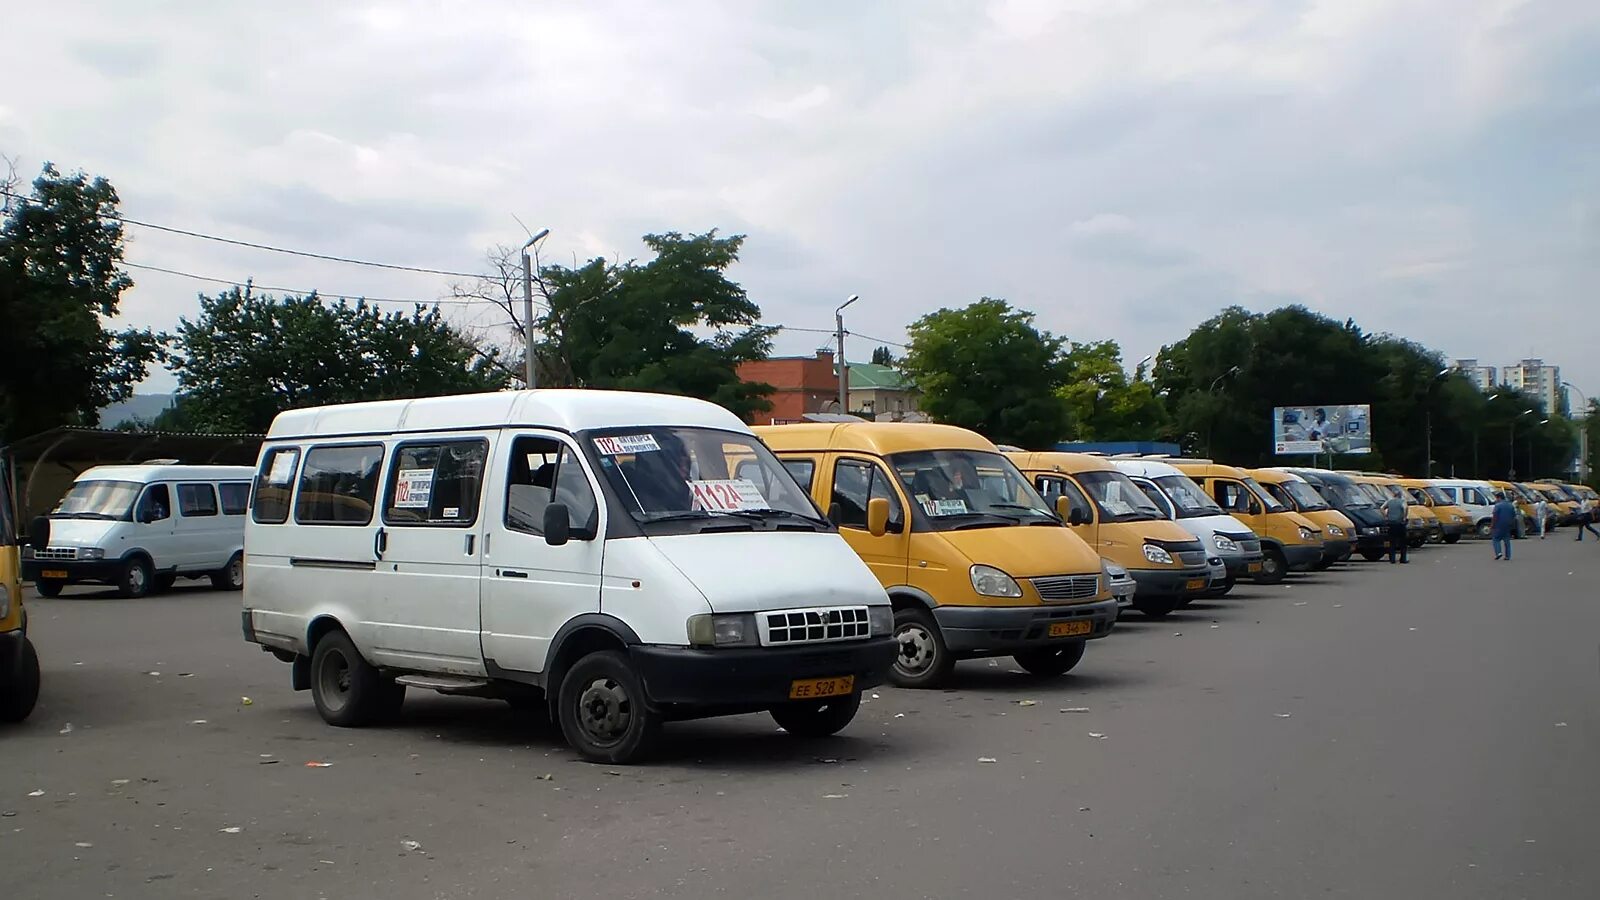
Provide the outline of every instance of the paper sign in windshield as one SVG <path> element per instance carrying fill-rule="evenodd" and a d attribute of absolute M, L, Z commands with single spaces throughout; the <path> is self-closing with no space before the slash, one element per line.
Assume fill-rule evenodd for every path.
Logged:
<path fill-rule="evenodd" d="M 594 438 L 593 443 L 602 454 L 615 456 L 645 452 L 659 451 L 660 447 L 654 436 L 648 433 L 641 434 L 601 437 Z"/>
<path fill-rule="evenodd" d="M 693 509 L 698 510 L 724 512 L 751 509 L 764 509 L 770 506 L 754 483 L 743 479 L 728 480 L 709 480 L 688 482 L 693 498 Z"/>
<path fill-rule="evenodd" d="M 969 511 L 966 502 L 961 499 L 935 499 L 920 494 L 916 497 L 923 507 L 925 514 L 932 516 L 939 516 L 960 515 Z"/>
<path fill-rule="evenodd" d="M 393 508 L 406 508 L 425 509 L 429 507 L 435 470 L 431 469 L 402 469 L 398 471 Z"/>
<path fill-rule="evenodd" d="M 286 485 L 291 483 L 298 454 L 294 452 L 279 452 L 273 458 L 272 466 L 268 474 L 268 485 Z"/>

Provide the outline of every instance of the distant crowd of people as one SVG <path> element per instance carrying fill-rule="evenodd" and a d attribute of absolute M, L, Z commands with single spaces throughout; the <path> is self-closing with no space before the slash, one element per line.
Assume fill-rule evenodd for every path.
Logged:
<path fill-rule="evenodd" d="M 1520 530 L 1521 515 L 1511 497 L 1505 492 L 1496 492 L 1491 520 L 1491 538 L 1495 559 L 1508 561 L 1513 558 L 1512 540 Z M 1600 532 L 1594 527 L 1600 518 L 1600 508 L 1591 507 L 1581 511 L 1579 519 L 1574 523 L 1577 535 L 1576 540 L 1581 542 L 1586 531 L 1600 541 Z M 1541 541 L 1545 538 L 1549 519 L 1549 507 L 1546 501 L 1540 500 L 1534 506 L 1533 527 Z"/>

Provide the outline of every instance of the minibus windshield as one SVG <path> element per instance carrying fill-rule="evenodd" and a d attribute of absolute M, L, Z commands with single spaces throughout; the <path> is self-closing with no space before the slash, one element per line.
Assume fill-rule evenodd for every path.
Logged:
<path fill-rule="evenodd" d="M 127 518 L 143 486 L 135 482 L 100 480 L 76 481 L 51 514 L 54 518 L 78 518 L 118 520 Z"/>
<path fill-rule="evenodd" d="M 1303 512 L 1320 511 L 1329 509 L 1329 505 L 1326 501 L 1310 484 L 1300 481 L 1291 480 L 1282 483 L 1281 487 L 1293 498 L 1298 509 Z"/>
<path fill-rule="evenodd" d="M 1267 513 L 1286 512 L 1288 508 L 1281 503 L 1252 478 L 1246 477 L 1244 482 L 1264 505 Z"/>
<path fill-rule="evenodd" d="M 1433 500 L 1436 505 L 1455 505 L 1455 500 L 1448 493 L 1441 488 L 1431 486 L 1425 489 L 1425 493 Z"/>
<path fill-rule="evenodd" d="M 1165 518 L 1159 509 L 1126 475 L 1116 471 L 1088 471 L 1075 476 L 1098 508 L 1102 521 L 1119 522 L 1153 520 Z"/>
<path fill-rule="evenodd" d="M 1380 505 L 1388 499 L 1388 495 L 1376 485 L 1366 482 L 1359 482 L 1358 484 L 1361 491 L 1376 505 Z"/>
<path fill-rule="evenodd" d="M 935 530 L 950 530 L 1023 524 L 1054 524 L 1059 522 L 1053 511 L 1010 461 L 998 453 L 967 450 L 929 450 L 891 454 L 888 460 L 907 491 Z"/>
<path fill-rule="evenodd" d="M 1346 483 L 1329 480 L 1324 482 L 1322 489 L 1324 496 L 1342 506 L 1352 508 L 1370 508 L 1376 505 L 1372 497 L 1365 493 L 1355 483 Z"/>
<path fill-rule="evenodd" d="M 1224 515 L 1222 508 L 1192 480 L 1184 475 L 1168 475 L 1154 478 L 1154 482 L 1173 503 L 1177 519 L 1185 518 Z"/>
<path fill-rule="evenodd" d="M 774 527 L 794 523 L 828 527 L 813 503 L 768 449 L 755 436 L 714 429 L 670 426 L 654 426 L 588 436 L 606 482 L 636 521 L 645 523 L 744 518 L 752 529 L 762 521 L 772 521 Z"/>

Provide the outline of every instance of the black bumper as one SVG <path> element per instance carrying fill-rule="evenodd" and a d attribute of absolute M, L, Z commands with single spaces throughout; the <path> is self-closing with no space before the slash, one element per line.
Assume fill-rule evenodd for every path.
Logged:
<path fill-rule="evenodd" d="M 1231 555 L 1223 558 L 1228 577 L 1235 579 L 1253 578 L 1261 572 L 1264 556 L 1262 552 L 1258 551 L 1253 553 L 1243 553 Z"/>
<path fill-rule="evenodd" d="M 1293 571 L 1302 571 L 1310 568 L 1322 559 L 1323 553 L 1323 545 L 1318 544 L 1314 545 L 1289 545 L 1282 548 L 1288 568 Z"/>
<path fill-rule="evenodd" d="M 1171 570 L 1128 570 L 1138 584 L 1136 598 L 1197 596 L 1205 592 L 1210 586 L 1211 569 L 1209 565 Z M 1191 586 L 1191 582 L 1196 582 L 1197 586 Z"/>
<path fill-rule="evenodd" d="M 1469 530 L 1467 525 L 1463 523 L 1453 523 L 1442 526 L 1442 532 L 1445 537 L 1459 537 L 1465 535 Z"/>
<path fill-rule="evenodd" d="M 1031 649 L 1065 640 L 1079 640 L 1103 637 L 1110 633 L 1118 614 L 1115 598 L 1081 604 L 1010 607 L 980 607 L 940 606 L 933 610 L 947 648 L 960 656 L 1004 655 L 1020 650 Z M 1064 637 L 1050 637 L 1049 625 L 1071 621 L 1088 621 L 1091 629 L 1086 634 Z"/>
<path fill-rule="evenodd" d="M 1320 562 L 1329 564 L 1346 560 L 1351 556 L 1352 550 L 1351 542 L 1344 539 L 1329 539 L 1324 541 Z"/>
<path fill-rule="evenodd" d="M 628 650 L 643 680 L 646 694 L 656 705 L 722 709 L 733 708 L 763 709 L 789 701 L 793 680 L 853 676 L 857 691 L 884 683 L 899 651 L 896 639 L 887 636 L 857 642 L 784 647 L 715 650 L 654 645 L 635 645 Z"/>
<path fill-rule="evenodd" d="M 1375 534 L 1358 533 L 1355 542 L 1355 549 L 1359 551 L 1386 551 L 1388 543 L 1387 530 L 1382 526 L 1378 526 Z"/>
<path fill-rule="evenodd" d="M 70 584 L 84 582 L 114 583 L 120 576 L 123 565 L 122 560 L 112 559 L 85 561 L 22 560 L 22 577 L 24 581 L 36 582 L 43 578 Z M 66 572 L 65 580 L 55 576 L 46 577 L 43 572 Z"/>

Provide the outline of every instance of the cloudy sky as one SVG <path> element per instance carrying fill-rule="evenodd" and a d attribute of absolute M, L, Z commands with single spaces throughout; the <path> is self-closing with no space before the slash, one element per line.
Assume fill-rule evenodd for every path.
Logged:
<path fill-rule="evenodd" d="M 546 258 L 637 257 L 643 232 L 718 228 L 750 236 L 735 273 L 774 324 L 828 329 L 834 305 L 853 292 L 852 331 L 898 341 L 918 314 L 991 294 L 1037 312 L 1043 326 L 1078 340 L 1116 338 L 1135 361 L 1232 302 L 1261 311 L 1290 301 L 1495 364 L 1541 355 L 1592 396 L 1600 396 L 1596 285 L 1600 270 L 1600 4 L 1589 0 L 1037 0 L 877 3 L 300 3 L 87 3 L 11 4 L 0 63 L 0 149 L 30 175 L 44 159 L 112 178 L 131 218 L 288 247 L 451 270 L 480 271 L 485 248 L 549 226 Z M 355 268 L 132 229 L 129 262 L 274 286 L 406 299 L 444 296 L 452 279 Z M 210 285 L 138 270 L 123 309 L 131 321 L 169 328 Z M 810 352 L 826 337 L 793 331 L 778 340 L 779 353 Z M 455 307 L 462 324 L 490 325 L 486 309 Z M 873 345 L 853 338 L 852 358 Z"/>

